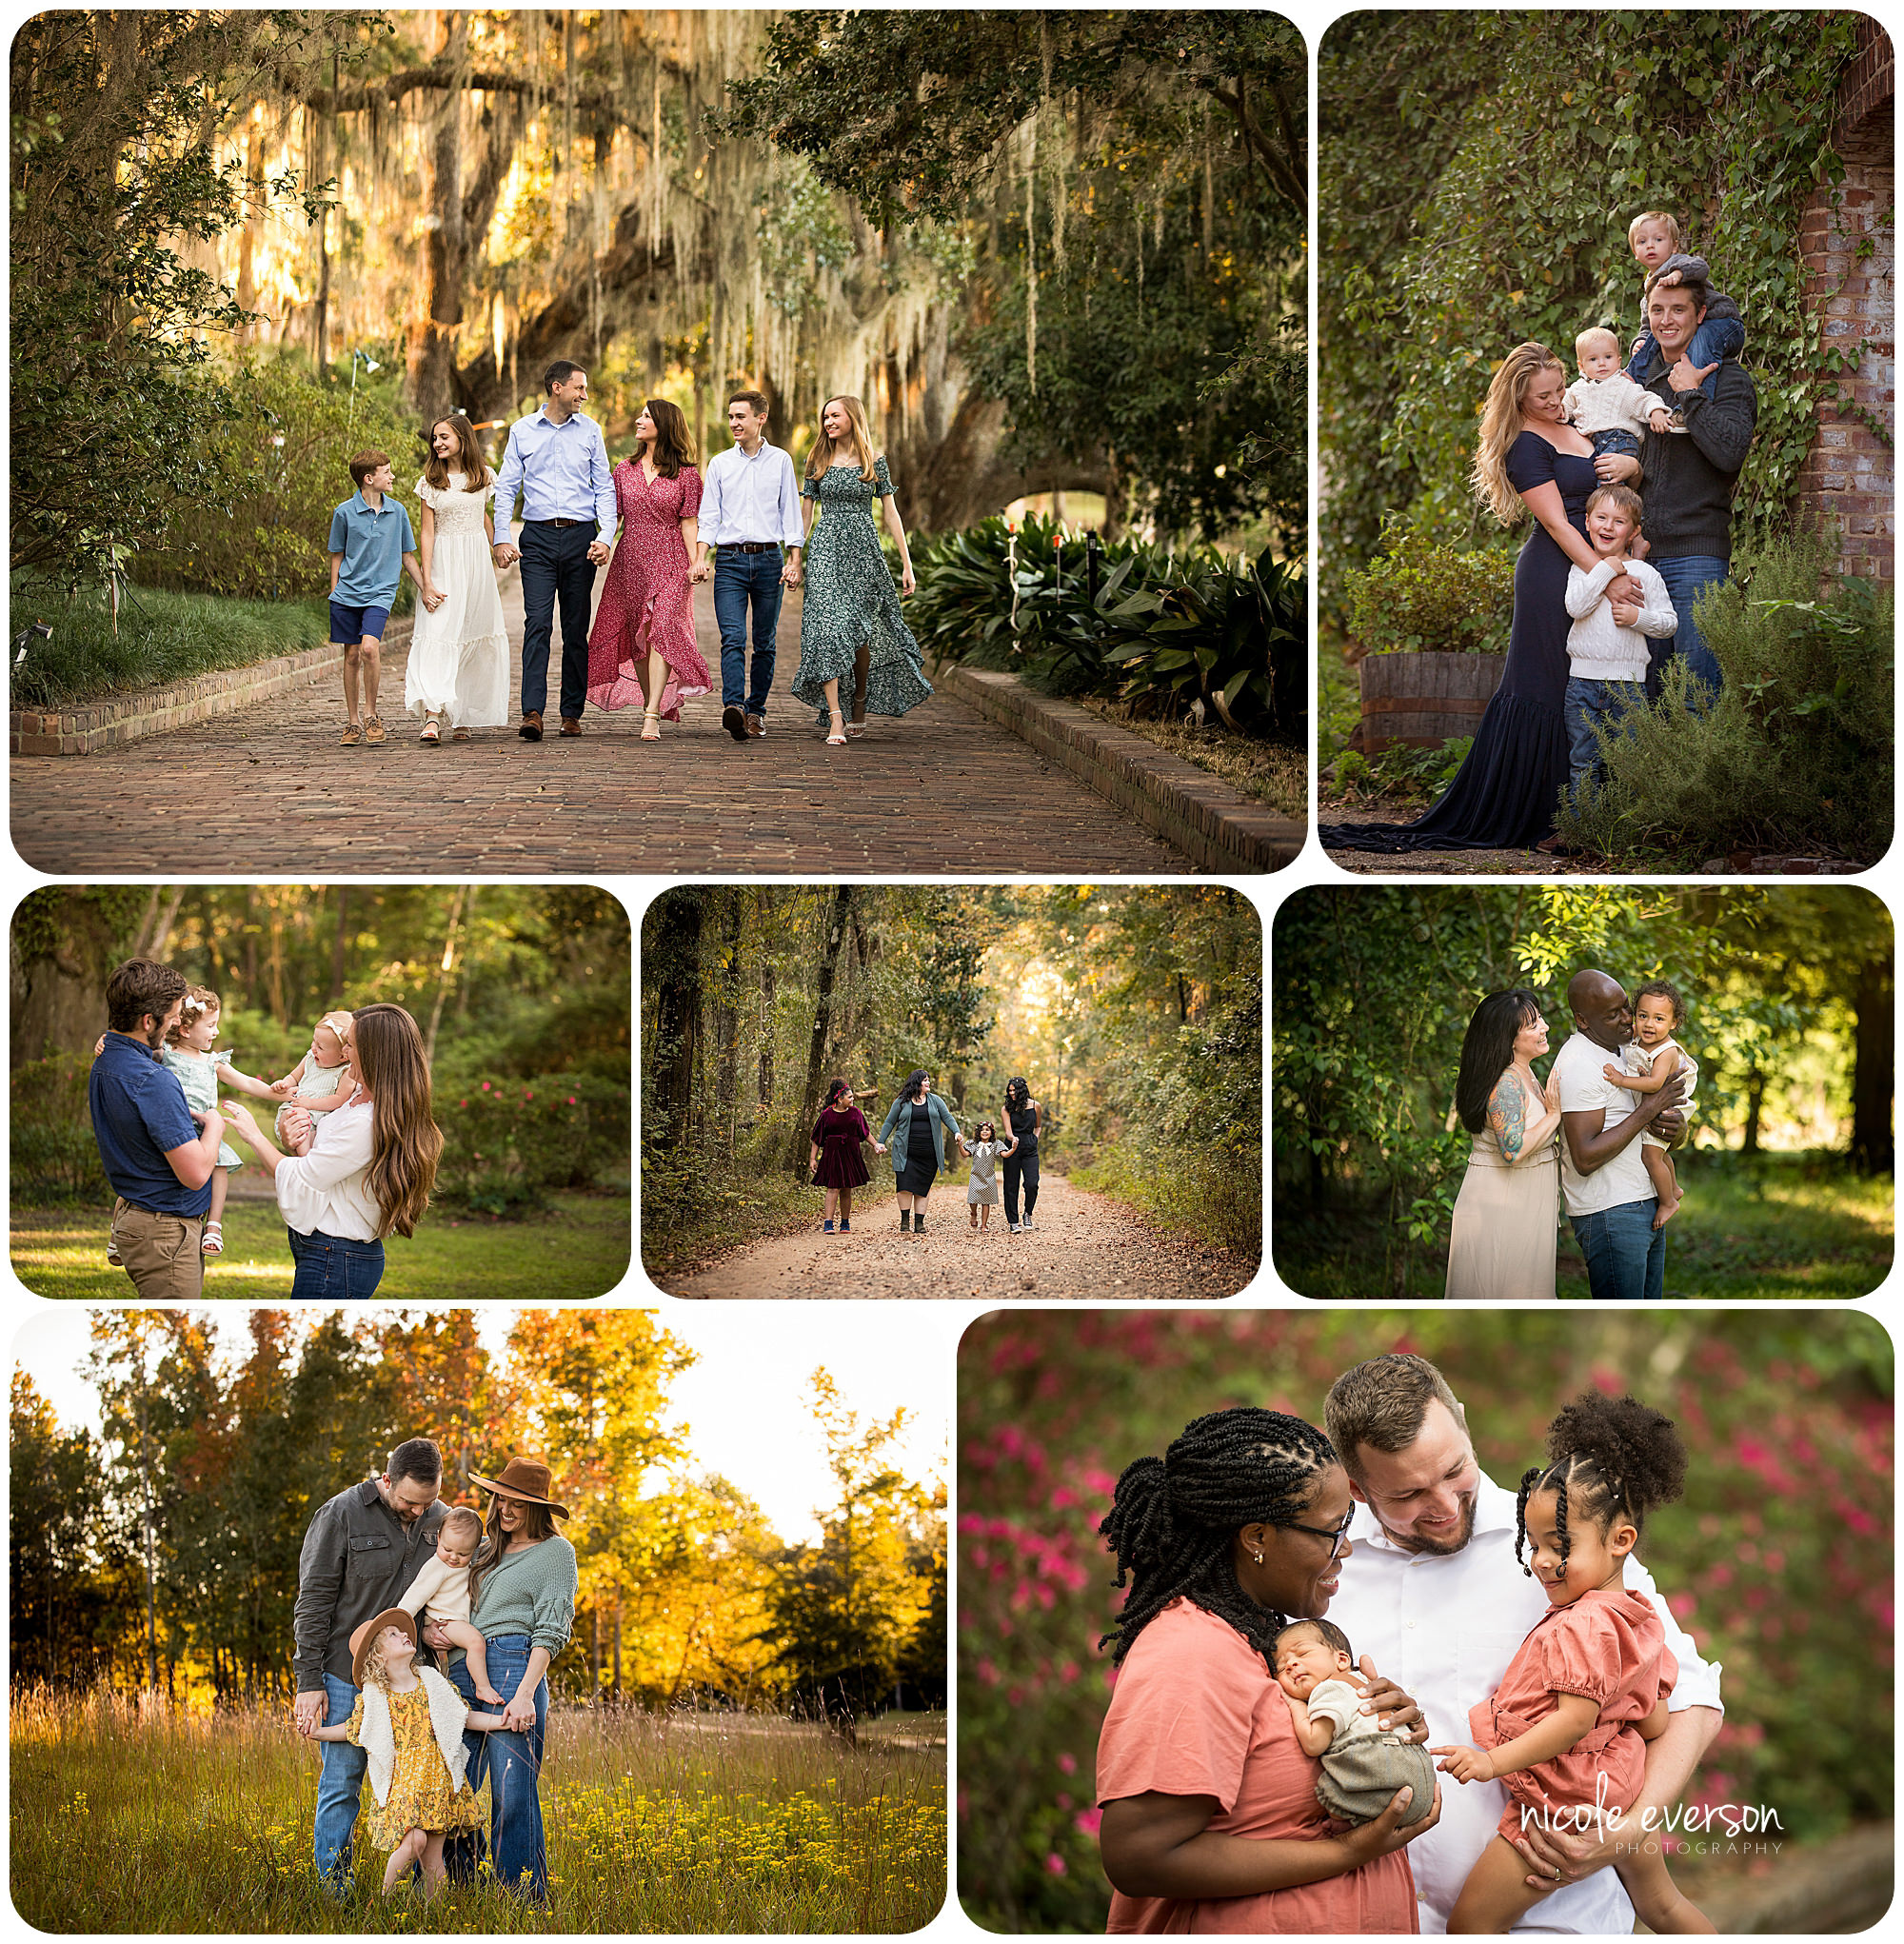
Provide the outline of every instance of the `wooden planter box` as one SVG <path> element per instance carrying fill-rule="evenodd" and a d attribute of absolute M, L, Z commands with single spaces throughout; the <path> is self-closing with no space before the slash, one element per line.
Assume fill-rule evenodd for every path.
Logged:
<path fill-rule="evenodd" d="M 1361 717 L 1350 744 L 1370 757 L 1394 744 L 1436 748 L 1449 739 L 1473 735 L 1502 676 L 1506 656 L 1470 652 L 1395 652 L 1365 654 L 1358 665 Z"/>

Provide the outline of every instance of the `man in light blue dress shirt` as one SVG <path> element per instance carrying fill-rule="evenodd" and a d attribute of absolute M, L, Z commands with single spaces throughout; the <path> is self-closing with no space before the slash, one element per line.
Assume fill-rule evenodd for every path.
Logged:
<path fill-rule="evenodd" d="M 542 741 L 548 660 L 555 610 L 559 600 L 563 636 L 560 695 L 561 735 L 579 736 L 586 684 L 591 596 L 596 568 L 608 561 L 618 514 L 605 442 L 600 425 L 580 410 L 587 396 L 586 372 L 571 360 L 557 360 L 545 371 L 545 406 L 513 424 L 495 487 L 496 540 L 493 556 L 499 567 L 521 561 L 525 611 L 521 737 L 533 743 Z M 520 493 L 524 519 L 517 545 L 506 538 Z"/>
<path fill-rule="evenodd" d="M 709 461 L 698 518 L 694 579 L 705 578 L 707 547 L 718 548 L 713 594 L 722 645 L 723 724 L 738 743 L 765 735 L 765 703 L 775 668 L 777 625 L 784 586 L 800 585 L 803 532 L 799 495 L 790 456 L 764 441 L 769 401 L 756 389 L 736 390 L 727 401 L 727 422 L 735 444 Z M 752 667 L 747 669 L 747 617 L 751 603 L 753 625 Z"/>

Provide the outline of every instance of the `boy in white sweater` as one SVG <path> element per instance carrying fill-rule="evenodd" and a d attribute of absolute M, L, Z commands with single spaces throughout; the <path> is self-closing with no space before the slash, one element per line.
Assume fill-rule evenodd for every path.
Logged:
<path fill-rule="evenodd" d="M 1602 738 L 1612 738 L 1628 713 L 1646 706 L 1645 683 L 1650 657 L 1646 637 L 1666 638 L 1676 632 L 1677 615 L 1658 572 L 1631 551 L 1640 533 L 1641 501 L 1629 486 L 1602 485 L 1589 496 L 1585 516 L 1588 539 L 1597 559 L 1591 572 L 1571 564 L 1564 604 L 1573 622 L 1568 638 L 1570 671 L 1563 704 L 1570 746 L 1569 799 L 1578 804 L 1585 785 L 1599 768 Z M 1640 604 L 1609 600 L 1606 589 L 1621 574 L 1632 576 L 1643 591 Z"/>

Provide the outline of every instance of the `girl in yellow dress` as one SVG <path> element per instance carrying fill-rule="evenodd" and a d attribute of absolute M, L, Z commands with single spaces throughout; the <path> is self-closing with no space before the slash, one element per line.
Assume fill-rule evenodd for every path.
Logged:
<path fill-rule="evenodd" d="M 387 1896 L 419 1862 L 427 1894 L 432 1896 L 445 1878 L 443 1849 L 446 1833 L 483 1827 L 482 1809 L 466 1777 L 463 1729 L 501 1729 L 503 1716 L 468 1710 L 453 1685 L 432 1667 L 415 1665 L 418 1643 L 412 1616 L 395 1607 L 366 1622 L 352 1634 L 353 1682 L 361 1692 L 347 1723 L 313 1731 L 315 1739 L 350 1742 L 366 1750 L 374 1799 L 367 1831 L 373 1843 L 390 1853 L 382 1889 Z"/>

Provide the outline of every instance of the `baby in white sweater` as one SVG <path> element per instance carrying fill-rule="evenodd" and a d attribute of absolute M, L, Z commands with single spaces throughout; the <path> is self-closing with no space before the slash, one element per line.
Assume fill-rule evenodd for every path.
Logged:
<path fill-rule="evenodd" d="M 1670 410 L 1622 368 L 1620 339 L 1608 327 L 1595 327 L 1579 333 L 1575 342 L 1579 379 L 1563 393 L 1564 414 L 1579 432 L 1590 437 L 1596 458 L 1610 452 L 1637 457 L 1641 451 L 1639 434 L 1649 426 L 1661 434 L 1670 429 Z"/>
<path fill-rule="evenodd" d="M 1588 497 L 1586 533 L 1597 560 L 1590 571 L 1570 564 L 1565 603 L 1572 623 L 1567 643 L 1570 665 L 1563 707 L 1570 744 L 1569 797 L 1577 803 L 1584 784 L 1600 767 L 1602 740 L 1615 734 L 1627 714 L 1645 707 L 1649 654 L 1647 637 L 1667 638 L 1676 632 L 1677 615 L 1658 571 L 1631 553 L 1640 531 L 1641 501 L 1629 486 L 1601 485 Z M 1608 588 L 1622 576 L 1630 576 L 1642 592 L 1640 601 L 1609 598 Z"/>
<path fill-rule="evenodd" d="M 426 1562 L 398 1603 L 408 1614 L 441 1625 L 453 1644 L 465 1651 L 468 1672 L 478 1696 L 493 1704 L 502 1704 L 505 1698 L 489 1682 L 486 1670 L 486 1643 L 470 1619 L 469 1565 L 485 1533 L 481 1517 L 469 1507 L 453 1508 L 441 1524 L 434 1557 Z"/>

